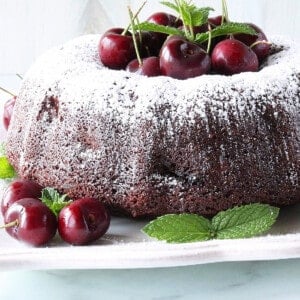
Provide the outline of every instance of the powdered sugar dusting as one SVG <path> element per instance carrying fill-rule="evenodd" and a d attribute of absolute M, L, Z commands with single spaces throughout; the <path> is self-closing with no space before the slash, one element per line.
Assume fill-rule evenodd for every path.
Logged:
<path fill-rule="evenodd" d="M 299 194 L 299 167 L 300 105 L 299 94 L 300 60 L 296 45 L 279 37 L 274 38 L 274 54 L 270 56 L 261 71 L 253 73 L 249 72 L 230 76 L 206 75 L 186 80 L 178 80 L 162 76 L 150 78 L 122 71 L 109 70 L 99 62 L 97 50 L 100 35 L 86 35 L 46 52 L 27 73 L 17 101 L 16 110 L 9 133 L 8 152 L 11 160 L 22 176 L 35 179 L 44 185 L 54 186 L 72 195 L 92 195 L 103 199 L 108 205 L 135 215 L 154 215 L 172 211 L 192 211 L 210 213 L 229 206 L 241 199 L 246 202 L 257 198 L 262 201 L 283 201 L 284 190 L 292 195 L 287 201 L 294 202 Z M 281 182 L 274 196 L 271 191 Z"/>

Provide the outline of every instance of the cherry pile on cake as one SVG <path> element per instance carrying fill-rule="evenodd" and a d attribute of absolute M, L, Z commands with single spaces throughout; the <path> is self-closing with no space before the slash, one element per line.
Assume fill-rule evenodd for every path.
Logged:
<path fill-rule="evenodd" d="M 155 13 L 145 22 L 138 22 L 138 15 L 129 11 L 131 22 L 128 28 L 111 29 L 102 35 L 87 35 L 75 39 L 42 55 L 26 74 L 16 100 L 8 130 L 7 149 L 8 158 L 21 178 L 33 181 L 44 187 L 52 187 L 72 198 L 91 197 L 99 199 L 111 212 L 136 217 L 152 217 L 170 213 L 190 212 L 205 215 L 213 215 L 236 205 L 256 202 L 267 203 L 277 206 L 292 204 L 300 201 L 300 69 L 299 46 L 279 37 L 267 37 L 256 25 L 230 22 L 225 5 L 222 16 L 210 18 L 211 8 L 199 8 L 184 1 L 167 4 L 180 14 Z"/>

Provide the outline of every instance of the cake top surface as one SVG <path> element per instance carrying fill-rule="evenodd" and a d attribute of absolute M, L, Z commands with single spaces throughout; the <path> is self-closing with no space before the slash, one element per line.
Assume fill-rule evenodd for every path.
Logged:
<path fill-rule="evenodd" d="M 201 113 L 205 117 L 203 106 L 210 102 L 220 108 L 227 102 L 236 101 L 242 92 L 243 96 L 239 103 L 243 106 L 243 99 L 248 98 L 267 97 L 270 101 L 274 94 L 295 92 L 298 87 L 295 81 L 291 80 L 291 74 L 300 74 L 300 64 L 299 53 L 295 44 L 285 41 L 279 37 L 270 38 L 275 46 L 273 50 L 277 52 L 269 57 L 259 72 L 246 72 L 231 76 L 217 75 L 205 75 L 184 80 L 179 80 L 162 76 L 150 78 L 125 71 L 118 71 L 109 69 L 103 66 L 99 60 L 97 48 L 100 35 L 85 35 L 77 38 L 61 46 L 50 50 L 40 57 L 28 73 L 25 79 L 30 77 L 31 81 L 36 77 L 38 82 L 45 81 L 45 86 L 57 87 L 55 94 L 59 94 L 64 101 L 70 101 L 74 110 L 83 105 L 88 105 L 92 103 L 87 99 L 105 99 L 109 97 L 109 101 L 99 101 L 94 105 L 103 112 L 118 111 L 121 122 L 135 122 L 136 116 L 142 114 L 150 120 L 153 116 L 150 108 L 154 103 L 171 104 L 175 108 L 173 112 L 185 118 L 187 113 L 191 116 L 191 104 L 195 113 Z M 203 100 L 195 102 L 189 100 L 197 97 L 200 93 Z"/>

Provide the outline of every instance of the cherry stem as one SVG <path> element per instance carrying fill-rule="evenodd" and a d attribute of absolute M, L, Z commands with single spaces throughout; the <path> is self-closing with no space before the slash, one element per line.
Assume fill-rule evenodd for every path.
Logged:
<path fill-rule="evenodd" d="M 178 1 L 180 0 L 174 0 L 176 5 L 179 12 L 180 18 L 181 16 L 182 20 L 184 20 L 183 16 L 182 18 L 183 14 L 182 7 L 180 2 Z M 183 22 L 183 27 L 185 35 L 186 38 L 190 37 L 192 33 L 190 33 L 188 29 L 186 24 Z"/>
<path fill-rule="evenodd" d="M 23 80 L 23 76 L 18 73 L 16 73 L 16 76 L 20 78 L 22 80 Z"/>
<path fill-rule="evenodd" d="M 209 53 L 211 46 L 212 35 L 211 34 L 211 26 L 208 22 L 208 32 L 209 38 L 208 40 L 207 51 L 205 52 Z"/>
<path fill-rule="evenodd" d="M 131 9 L 130 8 L 129 6 L 128 9 L 128 10 L 130 18 L 131 26 L 133 31 L 132 36 L 135 50 L 138 62 L 139 62 L 139 66 L 143 65 L 142 64 L 142 61 L 140 56 L 138 47 L 136 37 L 136 32 L 134 28 L 134 17 Z"/>
<path fill-rule="evenodd" d="M 191 35 L 192 41 L 194 41 L 195 37 L 193 26 L 189 26 L 189 30 Z"/>
<path fill-rule="evenodd" d="M 1 90 L 6 93 L 12 96 L 12 97 L 16 97 L 16 95 L 5 89 L 1 87 L 0 86 L 0 90 Z"/>
<path fill-rule="evenodd" d="M 221 24 L 225 23 L 224 22 L 224 21 L 229 22 L 228 11 L 227 3 L 226 0 L 222 0 L 222 17 Z"/>
<path fill-rule="evenodd" d="M 265 40 L 260 40 L 262 41 L 257 41 L 250 45 L 250 48 L 252 48 L 259 44 L 266 44 L 270 45 L 273 44 Z"/>
<path fill-rule="evenodd" d="M 13 221 L 4 225 L 0 226 L 0 229 L 10 228 L 11 227 L 18 226 L 19 224 L 19 220 L 17 219 Z"/>
<path fill-rule="evenodd" d="M 138 17 L 137 15 L 136 20 L 138 28 L 139 40 L 142 45 L 142 36 L 140 28 L 140 22 Z"/>
<path fill-rule="evenodd" d="M 143 8 L 147 2 L 148 1 L 145 1 L 138 10 L 133 17 L 133 21 L 137 18 Z M 132 25 L 131 26 L 131 21 L 130 23 L 124 30 L 121 34 L 121 35 L 125 35 L 129 30 L 129 29 Z"/>

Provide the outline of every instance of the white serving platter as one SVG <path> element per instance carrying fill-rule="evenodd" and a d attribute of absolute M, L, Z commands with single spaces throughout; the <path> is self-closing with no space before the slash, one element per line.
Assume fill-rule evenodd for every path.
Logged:
<path fill-rule="evenodd" d="M 21 243 L 10 237 L 4 230 L 0 230 L 0 271 L 15 270 L 60 269 L 109 269 L 148 268 L 182 266 L 230 261 L 271 260 L 294 258 L 300 258 L 300 204 L 281 209 L 279 218 L 272 230 L 266 235 L 248 239 L 226 240 L 214 240 L 203 242 L 180 244 L 169 244 L 149 239 L 140 230 L 147 222 L 123 218 L 112 218 L 111 225 L 106 235 L 94 244 L 87 246 L 70 246 L 63 242 L 58 236 L 46 247 L 34 248 Z M 6 83 L 5 87 L 17 87 L 15 76 L 0 77 Z M 3 105 L 8 96 L 0 92 L 0 116 L 2 116 Z M 1 123 L 0 128 L 0 141 L 5 139 L 6 134 Z M 3 184 L 0 190 L 0 199 L 2 198 Z M 0 215 L 0 225 L 4 221 Z"/>
<path fill-rule="evenodd" d="M 300 257 L 300 205 L 295 205 L 281 210 L 279 218 L 272 230 L 266 235 L 248 239 L 224 240 L 213 240 L 205 242 L 200 242 L 180 244 L 170 244 L 149 239 L 140 230 L 147 222 L 122 218 L 113 218 L 110 228 L 106 235 L 92 245 L 84 246 L 70 246 L 63 242 L 57 235 L 47 247 L 34 248 L 19 242 L 10 237 L 3 229 L 0 233 L 0 270 L 26 270 L 49 269 L 112 269 L 149 268 L 182 266 L 230 261 L 274 260 Z M 0 223 L 4 222 L 0 217 Z"/>

